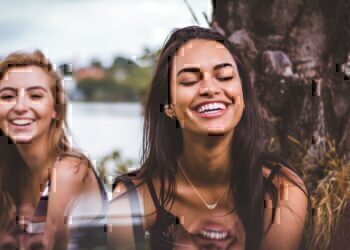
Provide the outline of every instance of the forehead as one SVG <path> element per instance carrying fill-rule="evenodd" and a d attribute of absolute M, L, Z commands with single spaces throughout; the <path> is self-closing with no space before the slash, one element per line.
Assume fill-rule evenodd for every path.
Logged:
<path fill-rule="evenodd" d="M 216 41 L 199 39 L 194 39 L 196 40 L 191 40 L 187 42 L 182 46 L 178 50 L 174 58 L 174 64 L 177 68 L 185 66 L 183 65 L 190 66 L 194 66 L 198 67 L 213 66 L 224 63 L 231 63 L 235 68 L 235 63 L 233 58 L 231 54 L 227 48 L 222 44 Z"/>
<path fill-rule="evenodd" d="M 0 86 L 3 87 L 8 86 L 6 87 L 23 88 L 27 88 L 33 86 L 40 86 L 46 88 L 50 88 L 50 79 L 47 73 L 41 68 L 37 66 L 32 65 L 28 66 L 14 67 L 8 70 L 0 81 Z"/>

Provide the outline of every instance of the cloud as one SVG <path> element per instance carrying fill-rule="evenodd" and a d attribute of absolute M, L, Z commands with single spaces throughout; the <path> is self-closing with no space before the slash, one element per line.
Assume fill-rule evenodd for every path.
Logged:
<path fill-rule="evenodd" d="M 95 57 L 110 61 L 115 55 L 120 54 L 135 56 L 140 54 L 144 46 L 154 47 L 160 47 L 170 31 L 174 28 L 194 24 L 191 15 L 182 0 L 131 0 L 127 1 L 115 0 L 96 1 L 88 0 L 43 0 L 35 1 L 13 0 L 6 3 L 1 2 L 0 7 L 3 13 L 0 17 L 0 55 L 6 54 L 14 50 L 36 48 L 44 50 L 54 61 L 71 60 L 75 59 L 85 61 Z M 202 17 L 201 11 L 208 11 L 210 1 L 196 0 L 189 0 L 198 16 Z"/>

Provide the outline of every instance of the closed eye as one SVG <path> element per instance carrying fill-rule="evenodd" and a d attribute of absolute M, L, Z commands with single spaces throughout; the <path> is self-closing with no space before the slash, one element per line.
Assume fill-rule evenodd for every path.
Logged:
<path fill-rule="evenodd" d="M 1 100 L 9 101 L 10 100 L 16 97 L 13 95 L 3 95 L 2 97 L 1 95 Z"/>
<path fill-rule="evenodd" d="M 185 68 L 178 73 L 177 79 L 178 83 L 185 86 L 189 86 L 194 84 L 200 81 L 202 77 L 202 75 L 198 68 Z"/>
<path fill-rule="evenodd" d="M 38 100 L 42 98 L 44 96 L 37 94 L 33 94 L 29 97 L 31 97 L 31 99 Z"/>
<path fill-rule="evenodd" d="M 185 86 L 189 86 L 194 84 L 198 82 L 200 80 L 194 80 L 192 81 L 182 81 L 178 83 Z"/>
<path fill-rule="evenodd" d="M 220 81 L 228 81 L 233 79 L 233 76 L 226 76 L 224 77 L 218 77 L 216 78 Z"/>

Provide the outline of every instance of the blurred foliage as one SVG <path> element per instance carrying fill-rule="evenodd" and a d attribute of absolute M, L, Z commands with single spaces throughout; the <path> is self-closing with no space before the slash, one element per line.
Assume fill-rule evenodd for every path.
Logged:
<path fill-rule="evenodd" d="M 92 66 L 94 66 L 99 68 L 103 68 L 103 64 L 102 63 L 99 59 L 95 58 L 93 60 L 92 58 L 91 65 Z"/>
<path fill-rule="evenodd" d="M 84 96 L 83 100 L 86 101 L 110 102 L 114 101 L 129 102 L 133 102 L 140 101 L 144 95 L 148 84 L 151 79 L 152 73 L 152 69 L 159 51 L 160 50 L 154 51 L 148 48 L 144 48 L 143 54 L 139 57 L 137 62 L 130 59 L 118 56 L 113 61 L 112 66 L 104 68 L 101 62 L 97 59 L 93 59 L 90 64 L 91 67 L 96 67 L 103 70 L 105 76 L 101 79 L 91 77 L 87 77 L 77 81 L 77 88 Z"/>
<path fill-rule="evenodd" d="M 115 150 L 103 157 L 98 161 L 98 169 L 99 175 L 101 179 L 105 185 L 107 189 L 107 190 L 111 191 L 112 189 L 112 185 L 114 181 L 115 177 L 116 177 L 121 174 L 126 173 L 136 164 L 136 161 L 131 159 L 124 159 L 121 155 L 120 151 L 119 150 Z"/>
<path fill-rule="evenodd" d="M 84 79 L 78 83 L 78 89 L 83 93 L 85 101 L 98 101 L 102 102 L 111 101 L 138 101 L 140 97 L 139 93 L 143 93 L 144 89 L 142 86 L 140 89 L 139 84 L 132 85 L 130 84 L 121 84 L 117 82 L 111 78 L 105 78 L 100 80 L 94 79 Z"/>
<path fill-rule="evenodd" d="M 154 51 L 147 47 L 146 46 L 143 50 L 142 57 L 141 55 L 140 59 L 144 65 L 153 66 L 155 63 L 157 59 L 161 52 L 161 49 L 159 49 Z"/>

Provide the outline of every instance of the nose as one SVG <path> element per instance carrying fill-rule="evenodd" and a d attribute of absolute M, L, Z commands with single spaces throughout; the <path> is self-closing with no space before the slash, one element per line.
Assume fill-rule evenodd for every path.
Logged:
<path fill-rule="evenodd" d="M 199 91 L 199 93 L 202 96 L 214 97 L 216 94 L 219 94 L 221 90 L 216 81 L 210 74 L 204 72 Z"/>
<path fill-rule="evenodd" d="M 24 113 L 29 109 L 28 105 L 28 101 L 26 97 L 23 93 L 19 93 L 17 98 L 16 103 L 13 108 L 16 113 L 20 114 Z"/>

